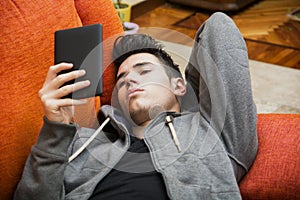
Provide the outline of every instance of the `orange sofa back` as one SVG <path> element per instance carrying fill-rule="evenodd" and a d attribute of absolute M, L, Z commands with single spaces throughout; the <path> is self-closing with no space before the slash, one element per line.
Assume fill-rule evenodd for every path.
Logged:
<path fill-rule="evenodd" d="M 0 2 L 0 54 L 0 89 L 1 93 L 0 98 L 0 152 L 0 199 L 11 199 L 17 183 L 20 178 L 24 164 L 31 147 L 35 142 L 42 123 L 42 107 L 39 100 L 38 92 L 42 85 L 48 69 L 54 62 L 54 33 L 56 30 L 69 28 L 96 23 L 103 23 L 103 40 L 107 39 L 115 35 L 123 32 L 120 21 L 111 0 L 59 0 L 55 1 L 45 0 L 37 0 L 33 1 L 21 0 L 4 0 Z M 89 126 L 94 123 L 95 115 L 94 110 L 102 104 L 106 104 L 110 103 L 110 97 L 114 81 L 114 67 L 110 65 L 111 61 L 110 48 L 106 47 L 106 53 L 103 65 L 108 66 L 105 70 L 104 75 L 104 92 L 103 97 L 90 99 L 89 110 L 89 115 L 80 118 L 79 121 L 83 124 Z"/>

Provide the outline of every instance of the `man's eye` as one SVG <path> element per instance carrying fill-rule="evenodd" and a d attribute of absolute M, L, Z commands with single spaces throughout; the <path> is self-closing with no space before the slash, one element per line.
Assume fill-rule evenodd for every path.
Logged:
<path fill-rule="evenodd" d="M 146 74 L 152 71 L 149 69 L 145 69 L 141 71 L 140 74 L 141 75 Z"/>
<path fill-rule="evenodd" d="M 125 81 L 120 81 L 118 85 L 118 88 L 120 88 L 124 86 L 125 85 Z"/>

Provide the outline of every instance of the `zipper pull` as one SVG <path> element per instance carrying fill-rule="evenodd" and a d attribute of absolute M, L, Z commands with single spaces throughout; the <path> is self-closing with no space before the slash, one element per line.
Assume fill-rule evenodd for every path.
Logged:
<path fill-rule="evenodd" d="M 167 116 L 166 117 L 166 124 L 167 124 L 169 128 L 174 142 L 177 148 L 179 153 L 181 153 L 181 150 L 178 138 L 177 139 L 177 135 L 173 125 L 173 117 L 169 115 Z"/>

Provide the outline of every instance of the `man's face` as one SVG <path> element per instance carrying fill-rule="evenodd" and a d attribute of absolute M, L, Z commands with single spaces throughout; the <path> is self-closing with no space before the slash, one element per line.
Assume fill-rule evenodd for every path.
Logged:
<path fill-rule="evenodd" d="M 117 81 L 116 85 L 118 92 L 118 97 L 119 103 L 124 114 L 132 120 L 138 125 L 142 125 L 153 118 L 153 113 L 155 113 L 157 108 L 161 111 L 180 111 L 179 104 L 174 92 L 175 86 L 166 73 L 161 63 L 154 55 L 147 53 L 139 53 L 130 56 L 122 63 L 117 74 Z"/>

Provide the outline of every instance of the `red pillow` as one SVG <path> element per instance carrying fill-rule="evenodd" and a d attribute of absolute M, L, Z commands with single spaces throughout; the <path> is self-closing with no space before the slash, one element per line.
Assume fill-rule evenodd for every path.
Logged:
<path fill-rule="evenodd" d="M 300 149 L 300 114 L 259 114 L 257 128 L 258 133 L 259 147 L 257 157 L 252 167 L 249 172 L 240 183 L 240 189 L 244 200 L 253 199 L 287 200 L 300 199 L 300 155 L 299 157 Z"/>

